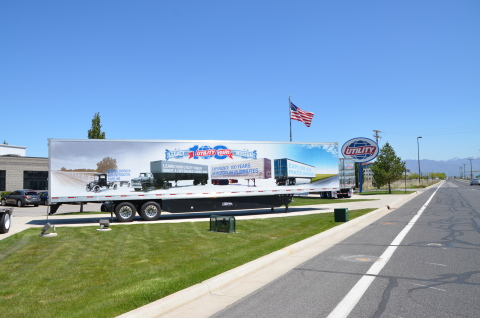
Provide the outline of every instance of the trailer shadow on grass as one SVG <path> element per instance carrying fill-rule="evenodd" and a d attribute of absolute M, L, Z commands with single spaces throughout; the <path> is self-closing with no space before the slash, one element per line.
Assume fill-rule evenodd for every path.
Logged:
<path fill-rule="evenodd" d="M 162 223 L 162 221 L 174 221 L 187 220 L 208 221 L 212 215 L 225 216 L 233 216 L 237 217 L 244 216 L 271 216 L 275 215 L 282 216 L 286 216 L 291 215 L 296 212 L 301 212 L 312 213 L 312 211 L 316 211 L 316 213 L 324 213 L 329 212 L 327 208 L 323 209 L 317 207 L 313 208 L 305 207 L 292 207 L 290 206 L 287 213 L 284 207 L 277 208 L 273 211 L 266 209 L 240 210 L 234 211 L 217 211 L 201 212 L 179 213 L 163 213 L 159 219 L 155 221 L 144 221 L 140 216 L 136 216 L 133 222 L 118 222 L 114 215 L 112 219 L 109 214 L 95 214 L 94 216 L 90 217 L 84 215 L 82 218 L 76 218 L 71 216 L 67 218 L 65 216 L 58 218 L 51 216 L 47 219 L 42 219 L 32 220 L 26 224 L 41 226 L 45 225 L 47 222 L 53 225 L 84 225 L 86 226 L 99 224 L 99 221 L 107 219 L 113 224 L 147 224 Z"/>

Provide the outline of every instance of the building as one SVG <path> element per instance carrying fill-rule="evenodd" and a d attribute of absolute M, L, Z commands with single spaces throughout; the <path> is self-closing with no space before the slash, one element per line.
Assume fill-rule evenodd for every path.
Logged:
<path fill-rule="evenodd" d="M 362 163 L 362 167 L 364 176 L 364 181 L 372 181 L 373 179 L 373 171 L 371 170 L 371 166 L 375 164 L 375 162 L 365 162 L 367 163 Z M 405 175 L 407 176 L 411 175 L 411 173 L 410 169 L 405 169 Z"/>
<path fill-rule="evenodd" d="M 24 189 L 43 190 L 48 188 L 48 166 L 49 162 L 48 158 L 34 157 L 26 157 L 26 147 L 6 145 L 5 143 L 0 146 L 0 191 L 13 191 L 19 189 Z"/>

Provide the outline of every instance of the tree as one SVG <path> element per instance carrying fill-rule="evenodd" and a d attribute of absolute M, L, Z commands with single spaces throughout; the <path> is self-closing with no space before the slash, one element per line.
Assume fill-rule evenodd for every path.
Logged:
<path fill-rule="evenodd" d="M 88 130 L 88 139 L 105 139 L 105 132 L 102 132 L 101 130 L 100 117 L 99 113 L 96 113 L 94 116 L 93 120 L 92 118 L 92 128 Z"/>
<path fill-rule="evenodd" d="M 101 160 L 101 161 L 97 163 L 97 171 L 100 173 L 107 173 L 109 169 L 110 170 L 113 169 L 117 169 L 117 164 L 116 159 L 114 159 L 110 157 L 106 157 Z"/>
<path fill-rule="evenodd" d="M 388 185 L 388 190 L 391 194 L 391 183 L 401 179 L 405 171 L 405 162 L 401 161 L 400 157 L 396 156 L 395 152 L 389 143 L 387 142 L 381 149 L 378 157 L 375 163 L 370 167 L 373 173 L 373 177 L 378 188 L 384 185 Z"/>

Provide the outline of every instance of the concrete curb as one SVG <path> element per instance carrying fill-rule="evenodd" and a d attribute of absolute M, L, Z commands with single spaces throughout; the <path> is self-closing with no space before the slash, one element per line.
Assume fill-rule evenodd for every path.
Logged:
<path fill-rule="evenodd" d="M 319 243 L 325 240 L 329 240 L 340 233 L 348 232 L 349 235 L 353 234 L 387 214 L 390 210 L 385 206 L 348 222 L 339 225 L 326 231 L 250 262 L 206 280 L 203 282 L 182 290 L 119 316 L 117 317 L 126 318 L 137 318 L 162 317 L 202 297 L 212 294 L 229 285 L 259 270 L 287 259 L 297 258 L 291 264 L 291 266 L 297 266 L 306 261 L 310 257 L 301 257 L 302 251 L 308 249 L 314 249 L 317 254 L 329 247 L 324 244 Z M 405 197 L 392 202 L 391 207 L 398 207 L 409 201 L 419 194 L 416 192 Z"/>

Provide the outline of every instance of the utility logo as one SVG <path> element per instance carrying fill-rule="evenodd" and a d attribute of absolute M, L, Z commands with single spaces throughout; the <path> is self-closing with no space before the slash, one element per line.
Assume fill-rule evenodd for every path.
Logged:
<path fill-rule="evenodd" d="M 361 137 L 359 138 L 355 138 L 348 141 L 343 145 L 342 149 L 342 153 L 345 158 L 350 158 L 357 162 L 366 162 L 372 160 L 377 157 L 379 150 L 378 146 L 373 140 L 366 138 Z"/>
<path fill-rule="evenodd" d="M 257 159 L 257 151 L 255 150 L 252 151 L 244 149 L 240 150 L 231 149 L 223 145 L 219 145 L 214 147 L 206 146 L 207 145 L 201 146 L 196 145 L 188 149 L 176 149 L 172 150 L 166 149 L 165 154 L 165 160 L 174 159 L 181 159 L 185 158 L 192 159 L 208 159 L 212 158 L 219 159 L 227 159 L 225 158 L 233 159 L 236 157 L 243 159 Z"/>

